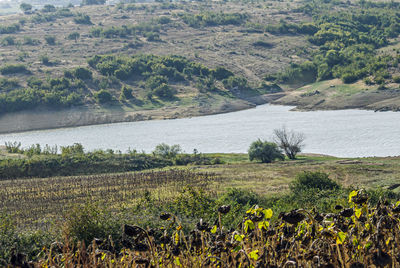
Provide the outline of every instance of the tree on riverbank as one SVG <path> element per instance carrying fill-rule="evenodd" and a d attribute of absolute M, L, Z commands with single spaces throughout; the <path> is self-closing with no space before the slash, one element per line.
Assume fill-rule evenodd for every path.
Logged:
<path fill-rule="evenodd" d="M 303 133 L 292 131 L 294 130 L 287 130 L 285 126 L 280 129 L 276 129 L 274 130 L 275 140 L 276 144 L 283 150 L 289 159 L 296 159 L 296 155 L 300 152 L 304 146 L 305 135 Z"/>
<path fill-rule="evenodd" d="M 248 151 L 250 161 L 257 160 L 261 161 L 263 163 L 270 163 L 274 161 L 276 159 L 280 160 L 284 160 L 284 155 L 280 150 L 277 144 L 266 141 L 263 141 L 259 139 L 258 140 L 252 143 Z"/>

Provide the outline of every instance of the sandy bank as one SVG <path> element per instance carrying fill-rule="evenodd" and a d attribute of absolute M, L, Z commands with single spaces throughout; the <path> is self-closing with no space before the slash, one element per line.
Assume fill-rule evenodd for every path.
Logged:
<path fill-rule="evenodd" d="M 24 112 L 11 113 L 0 116 L 0 133 L 9 133 L 35 130 L 92 125 L 123 122 L 130 122 L 148 120 L 155 120 L 172 119 L 197 116 L 225 113 L 252 108 L 258 105 L 267 103 L 283 96 L 282 94 L 271 94 L 255 97 L 247 100 L 235 99 L 226 100 L 222 102 L 210 104 L 193 105 L 184 107 L 174 106 L 153 110 L 142 110 L 138 111 L 124 110 L 119 107 L 107 107 L 103 109 L 97 109 L 85 107 L 75 108 L 59 111 L 45 110 L 23 111 Z"/>

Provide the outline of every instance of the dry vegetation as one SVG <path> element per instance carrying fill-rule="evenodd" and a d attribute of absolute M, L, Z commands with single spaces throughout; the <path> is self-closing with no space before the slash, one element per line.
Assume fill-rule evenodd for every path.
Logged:
<path fill-rule="evenodd" d="M 0 17 L 0 24 L 11 24 L 25 17 L 27 21 L 20 32 L 12 35 L 19 41 L 23 42 L 23 36 L 30 36 L 42 42 L 37 46 L 2 46 L 0 50 L 3 60 L 10 63 L 23 61 L 30 66 L 32 71 L 36 74 L 45 76 L 47 70 L 51 70 L 52 74 L 62 74 L 63 69 L 79 66 L 86 65 L 86 58 L 97 54 L 118 53 L 130 55 L 131 54 L 181 55 L 210 67 L 224 66 L 253 81 L 259 81 L 264 75 L 284 68 L 290 62 L 299 57 L 304 58 L 304 50 L 308 45 L 303 36 L 276 36 L 269 34 L 249 32 L 248 24 L 257 23 L 262 25 L 278 23 L 281 18 L 292 23 L 311 20 L 300 13 L 295 14 L 290 11 L 299 5 L 295 2 L 291 3 L 290 8 L 283 2 L 249 3 L 213 2 L 205 3 L 179 3 L 163 9 L 161 4 L 137 4 L 137 6 L 144 5 L 146 9 L 129 11 L 118 9 L 114 6 L 92 6 L 78 7 L 71 9 L 74 13 L 81 13 L 89 15 L 93 25 L 76 24 L 71 17 L 58 19 L 54 21 L 40 24 L 29 22 L 30 15 L 16 15 L 4 17 Z M 104 27 L 131 25 L 156 19 L 162 16 L 171 17 L 172 23 L 165 25 L 160 34 L 161 42 L 149 42 L 143 37 L 111 38 L 90 38 L 90 29 L 100 25 Z M 229 25 L 210 27 L 194 28 L 187 25 L 176 15 L 180 13 L 189 13 L 196 14 L 202 11 L 225 12 L 235 12 L 248 14 L 249 18 L 244 25 Z M 45 67 L 39 60 L 40 55 L 48 55 L 50 59 L 56 62 L 55 66 Z M 44 39 L 44 35 L 53 35 L 57 37 L 57 46 L 47 45 Z M 271 43 L 272 48 L 262 48 L 251 45 L 256 41 L 261 40 Z M 80 33 L 81 37 L 76 41 L 66 39 L 68 34 L 75 31 Z M 128 47 L 130 42 L 142 44 L 137 47 Z"/>
<path fill-rule="evenodd" d="M 226 159 L 231 159 L 234 163 L 209 166 L 194 166 L 188 169 L 170 169 L 159 171 L 67 177 L 41 178 L 0 181 L 0 205 L 9 212 L 16 213 L 19 226 L 34 229 L 47 227 L 52 220 L 61 219 L 64 213 L 77 204 L 83 204 L 88 201 L 100 201 L 106 206 L 117 210 L 133 207 L 149 191 L 152 197 L 162 203 L 172 199 L 187 186 L 198 187 L 216 196 L 225 193 L 226 189 L 235 188 L 251 191 L 263 196 L 279 196 L 290 191 L 288 186 L 300 171 L 324 172 L 337 182 L 346 187 L 373 189 L 382 188 L 398 191 L 399 180 L 396 175 L 400 172 L 400 158 L 341 159 L 326 157 L 301 157 L 298 161 L 278 162 L 271 164 L 264 164 L 243 162 L 244 155 L 230 155 Z"/>
<path fill-rule="evenodd" d="M 395 267 L 400 266 L 399 237 L 399 220 L 400 204 L 379 203 L 375 206 L 367 206 L 368 197 L 363 191 L 354 191 L 349 194 L 348 208 L 339 205 L 335 208 L 337 212 L 328 214 L 300 209 L 280 214 L 278 222 L 272 223 L 273 210 L 255 206 L 247 211 L 237 229 L 225 229 L 221 222 L 222 218 L 230 212 L 231 206 L 222 206 L 218 208 L 218 218 L 214 224 L 200 220 L 190 232 L 185 234 L 179 221 L 174 215 L 165 213 L 160 215 L 160 219 L 165 221 L 165 227 L 160 229 L 144 229 L 140 226 L 124 225 L 124 248 L 119 251 L 113 246 L 112 240 L 94 240 L 89 246 L 81 245 L 75 248 L 69 244 L 54 243 L 49 250 L 44 250 L 42 257 L 36 265 L 53 266 L 72 266 L 79 263 L 84 266 L 117 267 L 136 266 L 153 267 L 302 267 Z M 16 258 L 14 264 L 24 263 Z"/>

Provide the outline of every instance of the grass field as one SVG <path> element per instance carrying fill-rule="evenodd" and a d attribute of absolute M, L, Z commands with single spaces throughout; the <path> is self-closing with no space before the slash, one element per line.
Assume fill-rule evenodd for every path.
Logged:
<path fill-rule="evenodd" d="M 302 156 L 296 161 L 277 162 L 270 164 L 252 163 L 248 161 L 246 154 L 212 154 L 213 158 L 218 155 L 226 164 L 207 166 L 176 167 L 153 171 L 83 176 L 46 178 L 42 179 L 33 178 L 29 179 L 0 181 L 0 204 L 2 208 L 15 215 L 19 225 L 35 229 L 48 226 L 51 221 L 61 219 L 64 213 L 74 205 L 83 204 L 88 201 L 99 201 L 105 206 L 118 210 L 132 208 L 148 193 L 157 201 L 162 203 L 173 199 L 187 186 L 199 188 L 212 195 L 217 196 L 223 194 L 230 188 L 245 189 L 266 197 L 281 196 L 289 191 L 288 184 L 302 171 L 320 171 L 329 174 L 330 178 L 346 187 L 373 189 L 381 188 L 385 189 L 389 188 L 397 193 L 400 180 L 400 157 L 384 158 L 342 159 L 326 156 Z"/>

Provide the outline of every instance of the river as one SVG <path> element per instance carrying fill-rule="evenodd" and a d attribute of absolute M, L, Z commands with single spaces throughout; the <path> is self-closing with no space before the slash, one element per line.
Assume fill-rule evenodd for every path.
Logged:
<path fill-rule="evenodd" d="M 9 141 L 20 141 L 24 147 L 32 144 L 69 145 L 80 142 L 86 150 L 103 149 L 111 149 L 125 151 L 129 148 L 147 152 L 151 152 L 156 145 L 163 142 L 169 144 L 179 144 L 187 152 L 192 152 L 195 148 L 200 152 L 206 153 L 213 152 L 246 152 L 251 142 L 259 138 L 266 140 L 272 140 L 273 130 L 283 126 L 305 134 L 306 138 L 303 152 L 325 154 L 342 157 L 389 156 L 400 155 L 400 113 L 392 112 L 377 112 L 361 110 L 314 111 L 306 112 L 289 111 L 294 107 L 271 105 L 259 105 L 253 109 L 223 114 L 181 119 L 147 121 L 98 125 L 79 127 L 26 132 L 0 135 L 0 144 Z"/>

